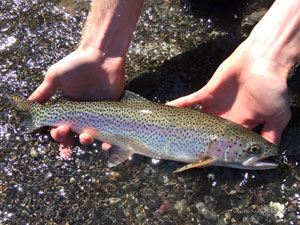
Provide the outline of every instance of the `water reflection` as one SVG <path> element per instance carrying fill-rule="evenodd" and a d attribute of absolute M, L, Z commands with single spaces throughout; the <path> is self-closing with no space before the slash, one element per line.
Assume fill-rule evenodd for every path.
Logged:
<path fill-rule="evenodd" d="M 14 44 L 17 40 L 14 36 L 9 36 L 11 37 L 6 37 L 1 40 L 0 41 L 0 51 L 2 51 L 8 48 Z M 0 30 L 3 32 L 5 32 L 5 28 L 4 30 Z"/>

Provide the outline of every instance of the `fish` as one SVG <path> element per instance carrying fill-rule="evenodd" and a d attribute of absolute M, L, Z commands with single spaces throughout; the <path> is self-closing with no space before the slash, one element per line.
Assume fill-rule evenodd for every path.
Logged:
<path fill-rule="evenodd" d="M 171 106 L 150 101 L 127 90 L 120 101 L 99 101 L 89 102 L 65 101 L 57 103 L 40 104 L 15 95 L 6 95 L 15 109 L 22 112 L 26 117 L 21 124 L 27 128 L 28 133 L 45 126 L 55 126 L 66 125 L 74 132 L 79 134 L 85 132 L 91 134 L 95 139 L 112 144 L 107 166 L 112 167 L 116 166 L 130 158 L 133 154 L 137 154 L 156 159 L 172 160 L 189 164 L 176 170 L 178 172 L 197 167 L 217 166 L 251 170 L 275 169 L 279 164 L 264 159 L 279 155 L 279 147 L 261 137 L 258 133 L 225 119 L 196 110 Z"/>

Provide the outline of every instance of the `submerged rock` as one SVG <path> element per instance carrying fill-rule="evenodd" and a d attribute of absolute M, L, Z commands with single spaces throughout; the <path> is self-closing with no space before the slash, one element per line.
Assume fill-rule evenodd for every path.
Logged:
<path fill-rule="evenodd" d="M 218 220 L 218 215 L 215 213 L 210 211 L 207 207 L 203 202 L 199 202 L 195 205 L 198 210 L 199 214 L 204 217 L 204 219 L 211 221 L 215 221 Z"/>

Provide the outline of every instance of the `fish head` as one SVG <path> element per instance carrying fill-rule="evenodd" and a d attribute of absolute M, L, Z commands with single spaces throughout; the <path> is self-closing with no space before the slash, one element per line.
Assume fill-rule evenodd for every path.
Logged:
<path fill-rule="evenodd" d="M 279 165 L 263 159 L 280 154 L 279 153 L 279 147 L 267 141 L 259 136 L 260 137 L 255 140 L 251 141 L 247 140 L 221 139 L 215 140 L 212 144 L 210 148 L 210 152 L 208 156 L 214 159 L 216 165 L 235 168 L 244 169 L 256 170 L 271 169 L 275 168 Z"/>

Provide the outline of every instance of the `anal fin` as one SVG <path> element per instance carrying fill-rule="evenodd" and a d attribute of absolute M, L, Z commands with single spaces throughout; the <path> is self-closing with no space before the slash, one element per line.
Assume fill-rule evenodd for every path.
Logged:
<path fill-rule="evenodd" d="M 109 150 L 110 154 L 110 155 L 107 166 L 111 168 L 112 167 L 116 166 L 125 161 L 134 153 L 131 150 L 125 149 L 118 147 L 114 146 Z"/>
<path fill-rule="evenodd" d="M 205 167 L 212 165 L 214 161 L 214 159 L 210 158 L 205 158 L 196 163 L 188 164 L 188 165 L 178 169 L 175 171 L 174 171 L 175 173 L 184 171 L 190 169 L 198 167 L 198 168 Z"/>

